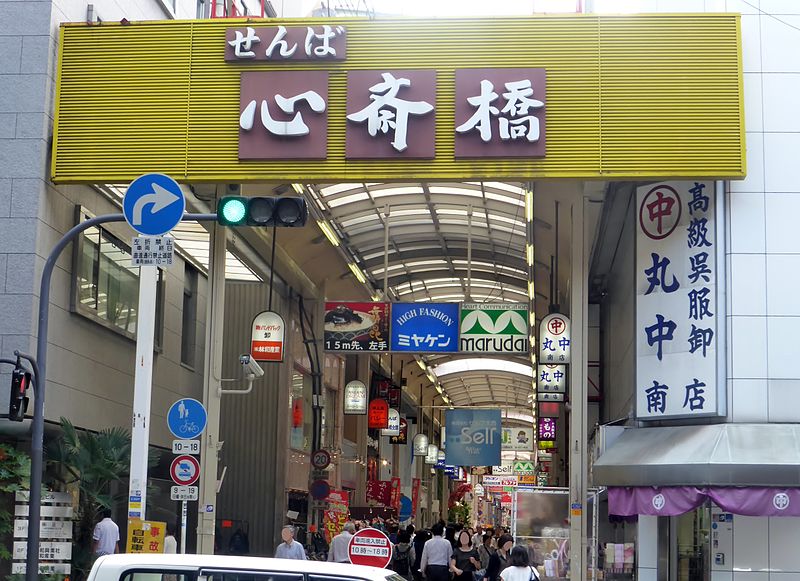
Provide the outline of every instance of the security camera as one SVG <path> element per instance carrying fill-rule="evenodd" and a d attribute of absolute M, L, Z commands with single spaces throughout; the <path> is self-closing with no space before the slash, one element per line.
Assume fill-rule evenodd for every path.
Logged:
<path fill-rule="evenodd" d="M 244 354 L 240 356 L 240 362 L 244 369 L 245 374 L 253 376 L 256 378 L 262 377 L 264 375 L 264 371 L 261 367 L 253 358 L 250 354 Z"/>

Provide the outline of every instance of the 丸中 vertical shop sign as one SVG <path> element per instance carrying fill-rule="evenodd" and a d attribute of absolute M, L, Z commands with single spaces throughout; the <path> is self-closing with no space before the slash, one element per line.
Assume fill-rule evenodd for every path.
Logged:
<path fill-rule="evenodd" d="M 571 356 L 571 326 L 569 318 L 559 313 L 555 313 L 547 316 L 542 320 L 540 327 L 539 362 L 547 364 L 569 364 Z"/>
<path fill-rule="evenodd" d="M 666 182 L 637 188 L 636 221 L 637 225 L 636 279 L 637 418 L 645 420 L 719 415 L 724 409 L 724 396 L 718 387 L 717 360 L 719 305 L 717 298 L 717 233 L 714 183 L 693 182 Z"/>

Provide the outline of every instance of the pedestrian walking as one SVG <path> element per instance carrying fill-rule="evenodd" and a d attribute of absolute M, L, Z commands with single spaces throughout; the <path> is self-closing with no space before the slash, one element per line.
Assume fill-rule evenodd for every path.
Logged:
<path fill-rule="evenodd" d="M 398 542 L 393 546 L 393 550 L 391 567 L 397 574 L 410 581 L 412 577 L 412 569 L 415 559 L 415 554 L 414 547 L 411 543 L 411 535 L 404 530 L 397 533 Z"/>
<path fill-rule="evenodd" d="M 509 565 L 509 555 L 513 545 L 513 539 L 510 535 L 504 534 L 497 540 L 498 548 L 490 557 L 485 576 L 486 581 L 499 581 L 501 572 L 505 570 Z"/>
<path fill-rule="evenodd" d="M 355 524 L 351 522 L 344 523 L 343 531 L 332 538 L 327 559 L 330 562 L 345 563 L 350 563 L 348 550 L 350 541 L 355 533 Z"/>
<path fill-rule="evenodd" d="M 472 547 L 471 537 L 468 530 L 463 529 L 458 533 L 457 540 L 458 547 L 454 550 L 450 563 L 450 571 L 454 574 L 453 581 L 474 581 L 474 572 L 480 568 L 479 556 L 477 550 Z"/>
<path fill-rule="evenodd" d="M 92 552 L 95 558 L 105 555 L 119 553 L 119 527 L 111 518 L 112 513 L 110 509 L 104 508 L 101 513 L 102 520 L 98 522 L 94 529 L 92 539 L 93 539 Z"/>
<path fill-rule="evenodd" d="M 426 530 L 421 530 L 415 534 L 413 542 L 415 553 L 414 564 L 413 562 L 412 570 L 414 581 L 422 581 L 423 575 L 421 570 L 421 559 L 425 543 L 432 538 L 430 531 Z"/>
<path fill-rule="evenodd" d="M 449 570 L 450 559 L 453 551 L 451 543 L 444 538 L 444 527 L 440 522 L 431 527 L 432 538 L 425 543 L 420 564 L 420 569 L 423 575 L 430 581 L 450 581 Z"/>
<path fill-rule="evenodd" d="M 306 560 L 306 555 L 302 544 L 294 540 L 296 531 L 294 526 L 289 525 L 282 527 L 281 536 L 284 542 L 277 547 L 275 554 L 275 558 L 302 560 Z"/>
<path fill-rule="evenodd" d="M 539 576 L 537 571 L 531 566 L 527 549 L 521 546 L 515 546 L 511 551 L 509 561 L 510 566 L 503 570 L 500 575 L 501 581 L 539 581 Z"/>

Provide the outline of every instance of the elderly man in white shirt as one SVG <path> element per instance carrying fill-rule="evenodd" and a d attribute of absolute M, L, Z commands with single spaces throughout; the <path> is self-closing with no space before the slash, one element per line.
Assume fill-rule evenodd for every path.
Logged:
<path fill-rule="evenodd" d="M 355 525 L 351 522 L 346 522 L 341 533 L 333 537 L 330 545 L 327 559 L 329 562 L 344 563 L 350 563 L 348 550 L 350 541 L 355 532 Z"/>

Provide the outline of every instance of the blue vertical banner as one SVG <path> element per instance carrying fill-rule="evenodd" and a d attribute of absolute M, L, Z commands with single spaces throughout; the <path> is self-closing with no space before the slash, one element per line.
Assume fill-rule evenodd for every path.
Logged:
<path fill-rule="evenodd" d="M 446 464 L 456 466 L 492 466 L 501 464 L 502 417 L 500 409 L 482 409 L 476 410 L 460 409 L 446 411 Z"/>

